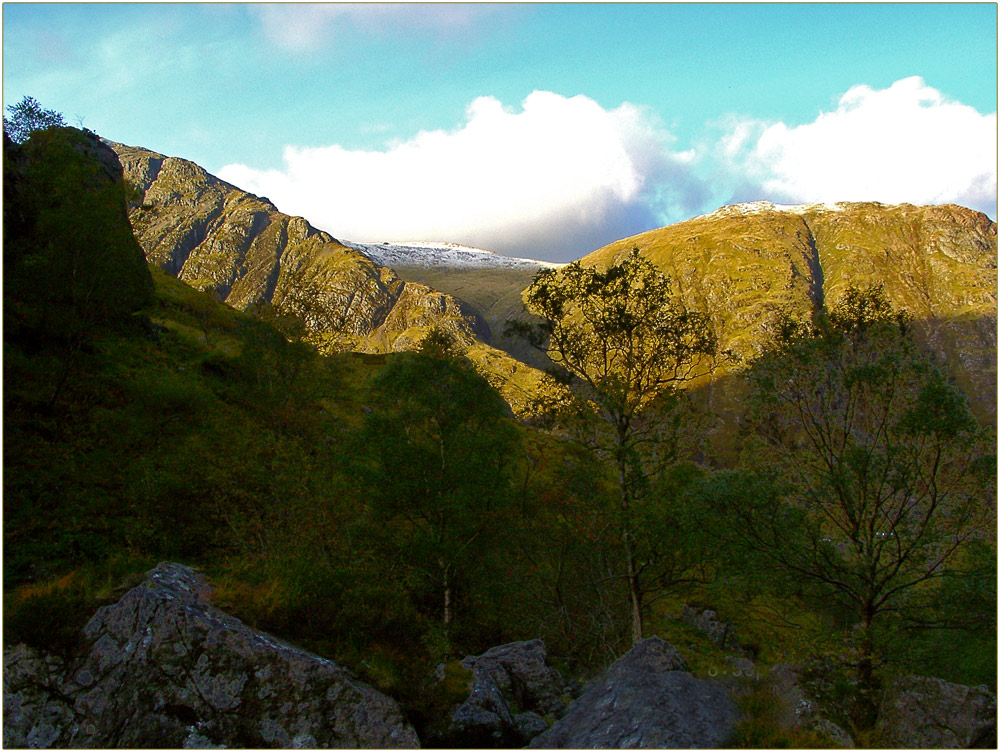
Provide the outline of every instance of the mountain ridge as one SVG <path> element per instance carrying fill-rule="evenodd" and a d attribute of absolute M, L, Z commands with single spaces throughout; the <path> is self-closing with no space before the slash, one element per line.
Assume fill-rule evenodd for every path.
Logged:
<path fill-rule="evenodd" d="M 258 197 L 220 179 L 190 161 L 115 142 L 108 142 L 118 155 L 125 175 L 141 196 L 130 209 L 130 221 L 148 261 L 193 286 L 242 311 L 269 305 L 294 314 L 305 324 L 314 343 L 324 352 L 348 349 L 361 352 L 380 353 L 414 349 L 432 328 L 444 329 L 456 338 L 476 366 L 515 406 L 524 401 L 523 393 L 537 386 L 542 373 L 489 346 L 490 325 L 471 305 L 414 280 L 402 280 L 395 272 L 301 218 L 283 214 L 266 198 Z"/>
<path fill-rule="evenodd" d="M 538 270 L 549 268 L 561 268 L 564 264 L 502 255 L 486 249 L 474 248 L 453 243 L 410 241 L 401 242 L 361 243 L 346 240 L 342 243 L 361 252 L 377 263 L 387 266 L 462 268 L 492 268 Z"/>
<path fill-rule="evenodd" d="M 711 314 L 721 344 L 747 360 L 756 356 L 781 312 L 809 321 L 825 304 L 835 302 L 849 287 L 882 284 L 893 306 L 910 314 L 919 337 L 940 362 L 947 364 L 954 378 L 972 400 L 981 419 L 994 420 L 996 411 L 997 225 L 983 213 L 955 205 L 923 206 L 854 202 L 781 206 L 762 201 L 725 207 L 702 216 L 619 240 L 580 259 L 581 264 L 603 266 L 614 263 L 635 248 L 672 278 L 675 288 L 688 305 Z"/>
<path fill-rule="evenodd" d="M 114 146 L 128 177 L 143 196 L 129 216 L 149 261 L 241 310 L 267 303 L 286 307 L 302 318 L 322 347 L 381 352 L 413 349 L 434 325 L 452 332 L 467 349 L 467 355 L 512 404 L 524 404 L 539 385 L 546 360 L 525 344 L 502 335 L 507 321 L 524 317 L 523 293 L 536 273 L 559 265 L 503 256 L 457 244 L 422 241 L 413 245 L 342 241 L 301 219 L 279 213 L 271 202 L 215 178 L 194 163 L 119 144 Z M 808 319 L 851 287 L 882 283 L 894 307 L 909 311 L 922 341 L 970 396 L 982 420 L 996 416 L 996 224 L 984 214 L 955 205 L 923 206 L 849 202 L 786 205 L 758 201 L 722 207 L 714 212 L 616 241 L 579 259 L 583 265 L 611 265 L 635 247 L 667 274 L 688 306 L 710 313 L 721 345 L 747 362 L 760 353 L 780 312 Z"/>

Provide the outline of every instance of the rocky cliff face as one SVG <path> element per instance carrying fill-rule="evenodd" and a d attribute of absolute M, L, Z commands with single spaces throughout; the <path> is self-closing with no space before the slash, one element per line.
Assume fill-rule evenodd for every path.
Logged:
<path fill-rule="evenodd" d="M 321 350 L 346 349 L 363 352 L 390 352 L 414 349 L 433 326 L 449 331 L 468 351 L 468 357 L 518 411 L 542 380 L 540 372 L 489 346 L 490 327 L 472 306 L 418 282 L 401 280 L 394 272 L 299 218 L 282 214 L 270 201 L 243 191 L 211 175 L 195 163 L 112 142 L 128 179 L 141 193 L 130 213 L 131 224 L 149 262 L 242 311 L 271 303 L 303 320 Z"/>
<path fill-rule="evenodd" d="M 997 699 L 986 686 L 973 687 L 955 684 L 936 678 L 913 676 L 901 676 L 893 679 L 884 690 L 877 727 L 882 743 L 887 747 L 910 748 L 969 749 L 997 749 Z"/>
<path fill-rule="evenodd" d="M 454 333 L 462 342 L 470 343 L 483 333 L 483 321 L 459 301 L 418 284 L 403 282 L 394 273 L 301 219 L 283 214 L 266 199 L 251 195 L 218 179 L 190 161 L 167 157 L 141 148 L 112 144 L 123 166 L 126 177 L 143 194 L 130 213 L 131 223 L 149 262 L 237 308 L 246 309 L 270 302 L 298 313 L 323 342 L 362 351 L 379 352 L 408 349 L 434 324 Z"/>
<path fill-rule="evenodd" d="M 689 305 L 711 313 L 723 346 L 751 358 L 766 340 L 777 311 L 783 310 L 806 319 L 824 303 L 834 303 L 848 287 L 882 283 L 893 305 L 911 313 L 919 335 L 970 396 L 981 418 L 996 419 L 997 225 L 984 214 L 953 205 L 938 206 L 884 205 L 876 203 L 819 204 L 789 207 L 760 202 L 726 207 L 707 215 L 618 241 L 583 258 L 583 264 L 610 264 L 635 248 L 669 274 Z"/>
<path fill-rule="evenodd" d="M 20 645 L 5 649 L 3 680 L 4 704 L 4 747 L 144 747 L 148 748 L 267 747 L 418 747 L 418 738 L 395 702 L 354 678 L 345 668 L 253 630 L 209 604 L 207 582 L 187 566 L 162 563 L 116 604 L 100 609 L 85 627 L 87 651 L 73 664 Z"/>

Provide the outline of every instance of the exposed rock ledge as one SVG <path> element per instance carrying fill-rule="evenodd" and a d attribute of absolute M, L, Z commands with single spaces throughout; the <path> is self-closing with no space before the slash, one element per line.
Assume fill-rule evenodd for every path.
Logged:
<path fill-rule="evenodd" d="M 538 748 L 710 748 L 723 746 L 738 718 L 738 712 L 726 689 L 720 684 L 696 678 L 688 672 L 684 660 L 674 648 L 656 636 L 637 643 L 602 676 L 589 684 L 579 699 L 569 706 L 562 718 L 549 729 L 532 740 L 530 747 Z"/>
<path fill-rule="evenodd" d="M 84 628 L 90 651 L 72 666 L 20 644 L 4 651 L 4 707 L 3 743 L 5 747 L 297 747 L 418 747 L 420 742 L 395 701 L 361 682 L 342 667 L 252 629 L 208 603 L 206 581 L 187 566 L 162 563 L 148 573 L 147 580 L 124 595 L 118 603 L 100 609 Z"/>

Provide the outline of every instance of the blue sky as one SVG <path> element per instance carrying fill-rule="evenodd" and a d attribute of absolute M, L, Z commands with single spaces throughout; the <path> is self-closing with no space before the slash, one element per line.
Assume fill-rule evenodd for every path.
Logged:
<path fill-rule="evenodd" d="M 8 106 L 27 94 L 111 139 L 186 158 L 337 235 L 354 240 L 453 240 L 511 253 L 563 260 L 581 255 L 609 241 L 743 200 L 767 199 L 783 203 L 848 200 L 966 204 L 996 217 L 997 8 L 995 4 L 523 4 L 349 5 L 3 4 L 3 101 Z"/>

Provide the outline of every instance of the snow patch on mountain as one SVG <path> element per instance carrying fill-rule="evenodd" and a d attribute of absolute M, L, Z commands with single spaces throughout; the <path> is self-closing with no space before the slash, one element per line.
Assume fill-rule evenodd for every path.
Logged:
<path fill-rule="evenodd" d="M 347 241 L 340 241 L 346 246 L 359 251 L 378 264 L 391 267 L 395 266 L 461 268 L 521 269 L 533 270 L 548 268 L 558 268 L 565 265 L 544 261 L 503 256 L 487 250 L 465 246 L 456 243 L 415 241 L 370 244 Z"/>
<path fill-rule="evenodd" d="M 843 211 L 844 207 L 841 203 L 779 204 L 768 201 L 755 201 L 726 206 L 700 217 L 745 216 L 762 213 L 768 211 L 777 211 L 802 214 L 808 211 Z"/>

